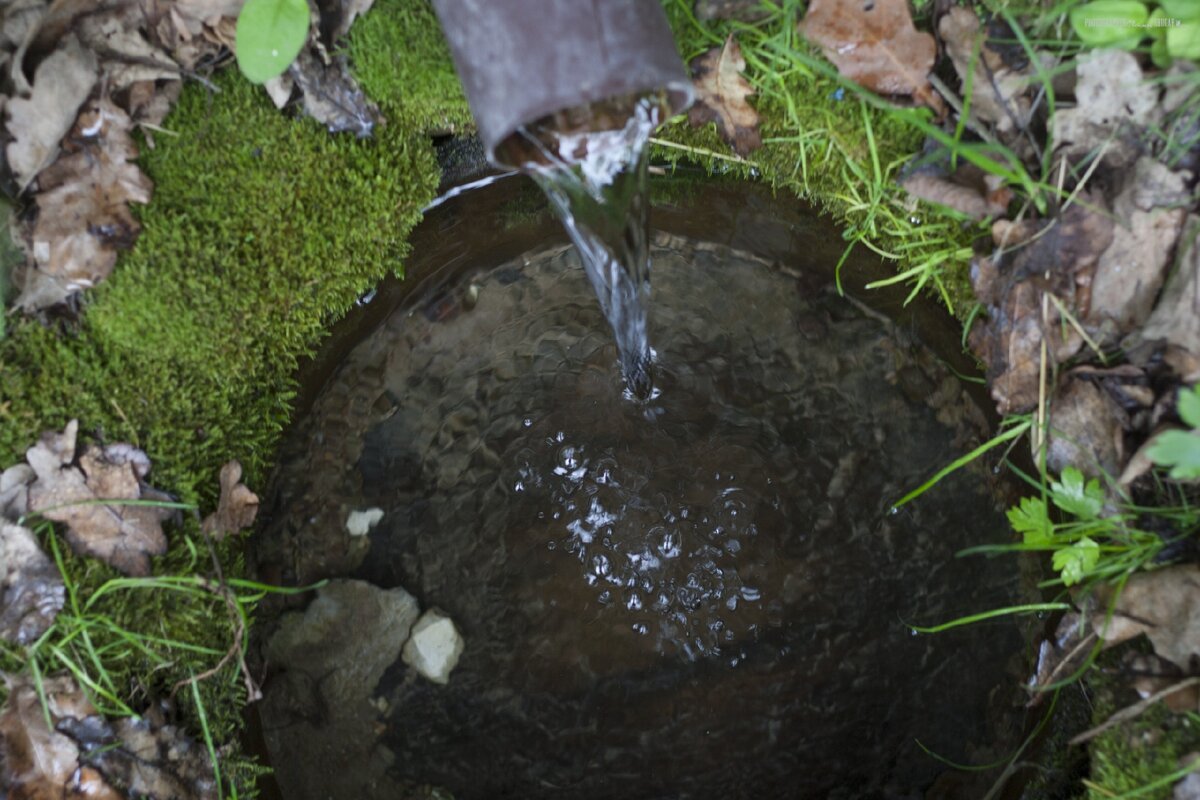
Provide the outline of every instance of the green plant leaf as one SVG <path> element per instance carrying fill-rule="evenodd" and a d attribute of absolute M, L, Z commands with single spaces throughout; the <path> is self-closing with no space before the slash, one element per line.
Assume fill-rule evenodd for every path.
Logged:
<path fill-rule="evenodd" d="M 1195 386 L 1181 389 L 1177 403 L 1177 412 L 1184 423 L 1193 428 L 1200 428 L 1200 383 Z"/>
<path fill-rule="evenodd" d="M 1200 59 L 1200 17 L 1190 19 L 1183 19 L 1182 24 L 1166 27 L 1166 51 L 1172 58 L 1189 59 Z"/>
<path fill-rule="evenodd" d="M 1051 497 L 1055 505 L 1062 510 L 1085 520 L 1096 519 L 1104 505 L 1104 493 L 1097 479 L 1092 479 L 1085 484 L 1082 473 L 1076 467 L 1067 467 L 1063 472 L 1059 481 L 1052 482 L 1050 486 Z"/>
<path fill-rule="evenodd" d="M 1027 497 L 1022 499 L 1019 506 L 1010 508 L 1007 512 L 1007 517 L 1014 531 L 1022 534 L 1024 543 L 1028 545 L 1048 545 L 1053 541 L 1052 527 L 1045 502 L 1040 498 Z"/>
<path fill-rule="evenodd" d="M 1100 549 L 1097 543 L 1085 536 L 1070 546 L 1054 552 L 1052 561 L 1054 569 L 1060 571 L 1064 584 L 1069 586 L 1080 582 L 1083 578 L 1098 562 L 1100 554 Z"/>
<path fill-rule="evenodd" d="M 1161 10 L 1167 17 L 1185 20 L 1190 19 L 1200 19 L 1200 4 L 1193 0 L 1159 0 L 1158 4 Z"/>
<path fill-rule="evenodd" d="M 248 80 L 254 83 L 262 83 L 283 73 L 295 59 L 307 38 L 309 29 L 309 9 L 306 0 L 248 0 L 239 15 L 236 28 L 236 53 L 239 67 Z"/>
<path fill-rule="evenodd" d="M 1200 434 L 1174 430 L 1159 434 L 1147 451 L 1147 455 L 1156 465 L 1172 467 L 1169 475 L 1172 479 L 1185 480 L 1200 478 Z"/>
<path fill-rule="evenodd" d="M 1145 34 L 1145 28 L 1149 15 L 1147 7 L 1142 3 L 1135 0 L 1094 0 L 1070 10 L 1069 19 L 1076 34 L 1084 44 L 1096 47 L 1108 47 L 1112 46 L 1128 49 L 1134 48 Z"/>

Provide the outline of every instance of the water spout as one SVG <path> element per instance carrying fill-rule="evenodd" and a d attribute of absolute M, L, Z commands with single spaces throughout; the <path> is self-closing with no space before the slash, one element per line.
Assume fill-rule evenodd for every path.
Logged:
<path fill-rule="evenodd" d="M 478 5 L 460 0 L 435 2 L 489 158 L 496 166 L 520 169 L 532 175 L 545 192 L 583 258 L 585 269 L 615 335 L 623 375 L 631 395 L 643 399 L 652 395 L 651 351 L 646 326 L 645 300 L 649 291 L 649 260 L 647 244 L 646 155 L 650 134 L 665 118 L 690 104 L 693 90 L 676 51 L 664 13 L 657 0 L 611 0 L 589 3 L 570 0 L 532 4 L 522 0 L 492 1 Z"/>

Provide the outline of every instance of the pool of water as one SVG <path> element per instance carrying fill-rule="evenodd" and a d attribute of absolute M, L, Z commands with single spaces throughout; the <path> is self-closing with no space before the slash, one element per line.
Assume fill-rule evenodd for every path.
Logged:
<path fill-rule="evenodd" d="M 901 797 L 947 796 L 946 767 L 922 749 L 965 763 L 997 757 L 1019 732 L 1020 631 L 1006 622 L 917 637 L 908 628 L 1015 601 L 1020 588 L 1011 562 L 954 558 L 958 549 L 1007 536 L 998 489 L 985 469 L 965 470 L 910 506 L 893 510 L 894 500 L 987 434 L 982 413 L 944 362 L 915 335 L 916 322 L 899 323 L 834 290 L 825 240 L 780 259 L 766 228 L 759 253 L 734 236 L 722 242 L 660 229 L 653 234 L 649 328 L 655 352 L 655 395 L 642 403 L 626 393 L 609 331 L 572 248 L 553 242 L 441 276 L 344 341 L 285 444 L 258 559 L 266 577 L 302 582 L 341 575 L 404 590 L 453 617 L 467 644 L 447 686 L 429 683 L 396 661 L 346 709 L 333 708 L 306 663 L 270 664 L 262 722 L 285 797 L 425 797 L 436 786 L 458 798 L 582 798 Z M 341 524 L 351 510 L 375 507 L 385 513 L 367 537 L 351 537 Z M 302 674 L 321 713 L 296 713 L 295 676 Z M 330 730 L 337 730 L 339 770 L 331 777 Z M 359 722 L 338 726 L 343 711 Z"/>

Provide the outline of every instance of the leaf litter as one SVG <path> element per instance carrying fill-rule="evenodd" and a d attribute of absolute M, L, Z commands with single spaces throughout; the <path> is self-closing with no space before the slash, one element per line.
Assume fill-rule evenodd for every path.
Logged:
<path fill-rule="evenodd" d="M 689 122 L 695 127 L 715 121 L 719 133 L 734 149 L 737 154 L 744 157 L 762 145 L 758 113 L 746 99 L 755 93 L 753 87 L 743 75 L 746 65 L 739 45 L 734 35 L 730 34 L 723 46 L 709 50 L 691 62 L 693 81 L 696 91 L 696 101 L 688 113 Z"/>
<path fill-rule="evenodd" d="M 38 687 L 32 679 L 8 676 L 8 697 L 0 713 L 0 746 L 4 761 L 2 786 L 8 797 L 35 800 L 42 798 L 81 797 L 111 800 L 133 797 L 157 800 L 216 800 L 219 795 L 205 748 L 186 737 L 178 727 L 168 724 L 160 709 L 153 709 L 141 718 L 124 718 L 113 722 L 101 716 L 72 677 L 65 675 L 45 678 Z"/>
<path fill-rule="evenodd" d="M 236 49 L 236 20 L 247 0 L 112 0 L 100 5 L 85 0 L 14 0 L 0 8 L 0 65 L 9 78 L 0 99 L 3 121 L 0 140 L 16 190 L 32 212 L 17 216 L 17 237 L 25 252 L 25 263 L 14 270 L 13 283 L 20 291 L 14 305 L 29 314 L 72 303 L 78 294 L 109 277 L 121 250 L 131 247 L 140 232 L 129 205 L 149 203 L 154 186 L 137 165 L 132 132 L 140 128 L 150 148 L 185 79 L 208 84 L 201 75 Z M 302 110 L 334 132 L 349 131 L 368 137 L 383 117 L 358 86 L 341 55 L 330 55 L 355 19 L 371 7 L 372 0 L 347 0 L 327 5 L 285 77 L 268 86 L 269 95 L 282 108 L 299 88 Z"/>

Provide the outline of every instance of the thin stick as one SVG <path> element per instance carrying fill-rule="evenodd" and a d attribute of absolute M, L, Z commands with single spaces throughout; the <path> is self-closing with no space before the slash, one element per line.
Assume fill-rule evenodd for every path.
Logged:
<path fill-rule="evenodd" d="M 1074 745 L 1085 743 L 1121 723 L 1137 717 L 1148 708 L 1162 699 L 1183 689 L 1200 684 L 1200 676 L 1193 676 L 1178 682 L 1146 698 L 1115 713 L 1103 723 L 1071 739 L 1069 744 Z"/>
<path fill-rule="evenodd" d="M 731 155 L 717 152 L 708 149 L 684 145 L 653 137 L 649 138 L 650 143 L 664 147 L 681 150 L 695 155 L 706 156 L 729 161 L 748 165 L 757 168 L 758 164 L 735 154 Z"/>

